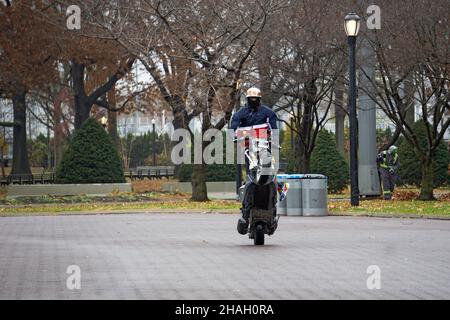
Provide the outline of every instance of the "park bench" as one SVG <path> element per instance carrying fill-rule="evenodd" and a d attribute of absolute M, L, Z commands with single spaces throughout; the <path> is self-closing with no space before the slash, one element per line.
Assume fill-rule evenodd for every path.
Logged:
<path fill-rule="evenodd" d="M 129 170 L 124 170 L 124 174 L 125 178 L 128 178 L 132 180 L 140 179 L 141 175 L 141 172 L 139 170 L 127 169 Z"/>
<path fill-rule="evenodd" d="M 34 178 L 33 174 L 10 174 L 8 177 L 8 184 L 21 184 L 19 185 L 26 184 L 33 184 L 34 182 Z"/>
<path fill-rule="evenodd" d="M 131 180 L 131 176 L 132 172 L 131 170 L 124 170 L 124 174 L 125 178 L 130 178 Z"/>
<path fill-rule="evenodd" d="M 140 167 L 133 169 L 124 170 L 124 176 L 132 180 L 156 179 L 169 178 L 174 176 L 174 170 L 175 170 L 173 166 L 157 166 L 153 167 Z M 11 184 L 48 184 L 55 183 L 55 172 L 45 172 L 40 173 L 24 174 L 9 174 L 8 176 L 0 178 L 0 185 L 5 186 Z"/>
<path fill-rule="evenodd" d="M 4 176 L 0 177 L 0 186 L 4 186 L 8 185 L 8 178 L 7 176 L 3 177 Z"/>
<path fill-rule="evenodd" d="M 47 184 L 54 183 L 55 179 L 55 174 L 52 172 L 42 172 L 44 173 L 21 174 L 10 174 L 6 177 L 0 177 L 0 185 L 4 186 L 12 184 L 18 184 L 22 185 L 25 184 L 38 184 L 36 183 Z"/>
<path fill-rule="evenodd" d="M 136 169 L 138 173 L 138 178 L 142 180 L 146 178 L 150 180 L 153 179 L 160 179 L 165 178 L 169 179 L 169 178 L 174 176 L 174 167 L 172 166 L 145 166 L 141 167 L 137 167 Z"/>
<path fill-rule="evenodd" d="M 44 172 L 40 174 L 34 174 L 34 183 L 49 184 L 55 183 L 55 173 L 50 171 L 48 172 Z"/>

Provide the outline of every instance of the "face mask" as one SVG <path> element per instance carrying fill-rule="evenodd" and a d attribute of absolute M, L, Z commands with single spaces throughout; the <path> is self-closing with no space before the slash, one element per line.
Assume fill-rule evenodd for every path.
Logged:
<path fill-rule="evenodd" d="M 259 99 L 251 100 L 253 99 L 248 99 L 248 104 L 251 108 L 256 110 L 260 105 L 260 99 L 258 98 Z"/>

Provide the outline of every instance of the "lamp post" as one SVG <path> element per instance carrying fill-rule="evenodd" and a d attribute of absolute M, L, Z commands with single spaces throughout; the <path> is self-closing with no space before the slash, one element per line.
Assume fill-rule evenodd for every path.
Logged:
<path fill-rule="evenodd" d="M 156 156 L 155 143 L 156 139 L 155 134 L 155 126 L 156 120 L 154 119 L 152 119 L 152 130 L 153 134 L 152 135 L 152 165 L 155 166 L 156 166 Z"/>
<path fill-rule="evenodd" d="M 355 55 L 356 39 L 360 25 L 360 17 L 354 13 L 350 13 L 345 18 L 345 31 L 347 35 L 349 48 L 349 96 L 348 94 L 350 129 L 350 171 L 351 193 L 351 206 L 359 206 L 358 170 L 357 150 L 358 134 L 358 124 L 356 110 L 356 83 L 355 60 Z"/>
<path fill-rule="evenodd" d="M 238 200 L 239 198 L 239 192 L 240 188 L 242 185 L 242 166 L 240 163 L 240 161 L 238 152 L 239 148 L 237 143 L 236 146 L 236 193 Z M 236 113 L 239 109 L 240 105 L 240 94 L 241 82 L 239 79 L 236 83 L 236 102 L 235 109 Z"/>
<path fill-rule="evenodd" d="M 106 130 L 108 120 L 106 116 L 104 115 L 100 120 L 101 123 L 105 130 Z"/>

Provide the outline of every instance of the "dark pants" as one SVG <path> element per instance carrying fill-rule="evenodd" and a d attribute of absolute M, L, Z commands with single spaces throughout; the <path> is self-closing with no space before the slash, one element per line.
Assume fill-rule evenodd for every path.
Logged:
<path fill-rule="evenodd" d="M 385 200 L 389 200 L 392 199 L 392 194 L 394 190 L 397 177 L 395 173 L 390 173 L 388 168 L 381 168 L 379 169 L 383 192 L 383 196 Z"/>

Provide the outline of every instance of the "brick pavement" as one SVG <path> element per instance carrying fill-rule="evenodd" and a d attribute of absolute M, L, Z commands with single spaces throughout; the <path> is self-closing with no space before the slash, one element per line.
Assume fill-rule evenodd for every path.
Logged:
<path fill-rule="evenodd" d="M 281 217 L 279 228 L 274 236 L 267 238 L 265 246 L 255 247 L 247 237 L 237 234 L 235 226 L 238 215 L 230 214 L 150 214 L 14 217 L 0 218 L 0 299 L 357 299 L 449 299 L 450 292 L 450 221 L 431 220 L 352 217 Z M 66 285 L 68 265 L 78 265 L 81 270 L 81 290 L 69 290 Z M 369 265 L 378 265 L 381 271 L 381 289 L 369 290 L 365 282 L 369 276 L 366 272 Z"/>

